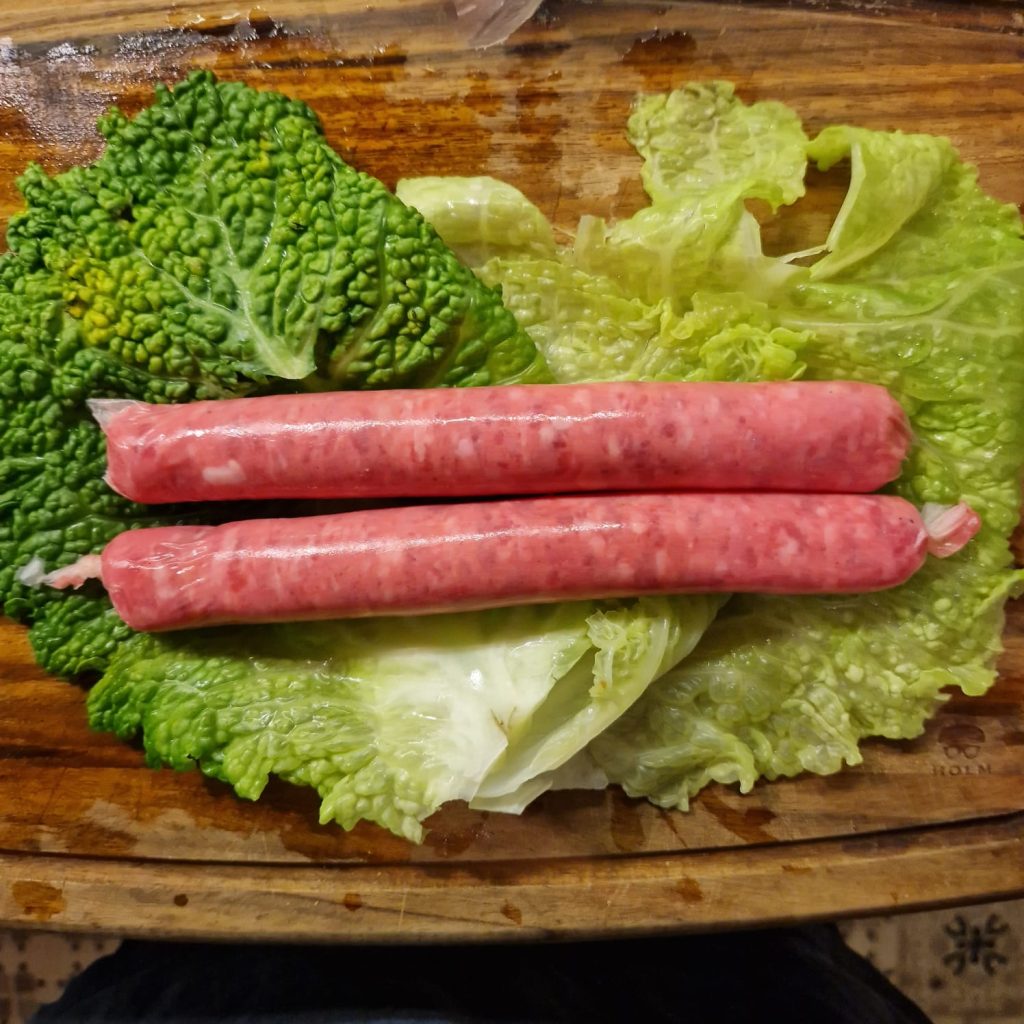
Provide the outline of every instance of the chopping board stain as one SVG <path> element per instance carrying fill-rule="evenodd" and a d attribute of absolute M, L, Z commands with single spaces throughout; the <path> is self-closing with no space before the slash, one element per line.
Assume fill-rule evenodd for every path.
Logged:
<path fill-rule="evenodd" d="M 75 844 L 89 849 L 105 851 L 109 855 L 124 855 L 133 852 L 139 840 L 135 833 L 103 825 L 92 821 L 83 820 L 75 824 Z"/>
<path fill-rule="evenodd" d="M 545 82 L 546 74 L 540 81 L 530 80 L 520 85 L 515 92 L 515 120 L 517 141 L 514 147 L 514 156 L 523 167 L 540 164 L 546 166 L 558 151 L 558 141 L 565 128 L 557 87 Z M 552 213 L 553 218 L 557 220 L 557 213 Z"/>
<path fill-rule="evenodd" d="M 488 834 L 487 827 L 488 812 L 476 812 L 476 818 L 459 827 L 439 827 L 432 824 L 436 817 L 427 820 L 425 824 L 427 831 L 423 844 L 430 849 L 441 859 L 448 859 L 462 855 Z"/>
<path fill-rule="evenodd" d="M 210 799 L 192 809 L 199 827 L 230 830 L 255 850 L 273 851 L 278 848 L 284 856 L 269 857 L 265 854 L 258 858 L 292 860 L 287 853 L 315 863 L 347 861 L 395 864 L 409 861 L 412 848 L 407 841 L 367 822 L 361 822 L 348 833 L 335 825 L 320 826 L 319 821 L 320 797 L 311 788 L 295 786 L 272 776 L 259 801 L 253 804 L 239 799 L 226 787 L 210 779 L 202 779 L 202 785 Z"/>
<path fill-rule="evenodd" d="M 42 923 L 47 922 L 62 912 L 67 905 L 62 891 L 51 884 L 27 880 L 14 882 L 11 886 L 11 896 L 25 916 L 36 922 Z"/>
<path fill-rule="evenodd" d="M 506 901 L 501 908 L 501 914 L 517 926 L 522 926 L 522 914 L 521 910 L 510 902 Z"/>
<path fill-rule="evenodd" d="M 359 910 L 363 905 L 363 901 L 360 895 L 354 892 L 347 892 L 343 898 L 342 905 L 348 910 L 353 912 Z"/>
<path fill-rule="evenodd" d="M 474 112 L 485 117 L 494 118 L 501 114 L 504 101 L 499 90 L 490 85 L 490 76 L 479 68 L 466 74 L 466 81 L 469 83 L 462 101 Z"/>
<path fill-rule="evenodd" d="M 647 845 L 644 809 L 639 801 L 628 798 L 620 790 L 612 790 L 610 796 L 610 812 L 609 823 L 611 838 L 616 848 L 622 853 L 634 853 L 645 849 Z"/>
<path fill-rule="evenodd" d="M 752 807 L 736 808 L 727 803 L 715 789 L 711 788 L 702 791 L 698 799 L 701 806 L 710 813 L 722 827 L 747 843 L 774 843 L 777 838 L 765 828 L 777 817 L 772 811 L 762 807 Z"/>
<path fill-rule="evenodd" d="M 533 41 L 516 44 L 506 47 L 505 52 L 517 58 L 558 58 L 563 56 L 573 47 L 569 41 L 550 40 L 548 41 Z"/>
<path fill-rule="evenodd" d="M 365 822 L 347 833 L 336 826 L 319 825 L 319 798 L 313 790 L 292 786 L 273 777 L 259 803 L 240 800 L 230 789 L 196 773 L 171 778 L 145 770 L 132 780 L 136 783 L 98 800 L 93 796 L 81 807 L 82 797 L 65 810 L 75 820 L 68 827 L 70 848 L 87 848 L 106 856 L 130 855 L 164 857 L 165 836 L 180 833 L 192 844 L 212 844 L 230 859 L 257 860 L 266 863 L 303 861 L 322 862 L 404 863 L 410 859 L 412 848 L 408 842 Z"/>
<path fill-rule="evenodd" d="M 680 846 L 684 848 L 689 845 L 682 829 L 686 816 L 678 811 L 657 807 L 655 811 L 659 819 L 663 822 L 670 832 L 678 841 Z"/>
<path fill-rule="evenodd" d="M 697 903 L 703 901 L 704 897 L 703 891 L 698 881 L 688 876 L 684 876 L 675 883 L 674 890 L 686 903 Z"/>
<path fill-rule="evenodd" d="M 833 775 L 821 777 L 821 785 L 830 792 L 846 792 L 858 789 L 863 783 L 863 773 L 853 768 Z"/>
<path fill-rule="evenodd" d="M 687 77 L 686 65 L 691 63 L 697 49 L 696 40 L 684 30 L 666 30 L 658 28 L 639 36 L 622 55 L 621 62 L 624 68 L 638 75 L 645 91 L 658 91 L 671 88 Z"/>

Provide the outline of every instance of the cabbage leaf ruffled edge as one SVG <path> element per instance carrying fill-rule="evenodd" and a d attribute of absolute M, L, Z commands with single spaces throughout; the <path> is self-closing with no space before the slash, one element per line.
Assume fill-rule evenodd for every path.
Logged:
<path fill-rule="evenodd" d="M 889 593 L 843 598 L 735 598 L 715 617 L 720 600 L 697 598 L 523 608 L 456 616 L 215 631 L 183 637 L 140 637 L 124 645 L 89 701 L 93 723 L 128 737 L 141 731 L 151 762 L 201 768 L 255 798 L 271 774 L 318 789 L 323 819 L 348 827 L 365 818 L 416 841 L 424 818 L 448 799 L 475 799 L 480 806 L 517 811 L 546 787 L 609 779 L 664 806 L 682 807 L 709 781 L 736 782 L 746 791 L 761 777 L 833 771 L 858 761 L 861 738 L 915 736 L 951 686 L 979 695 L 993 683 L 1005 597 L 1017 583 L 1006 541 L 1017 519 L 1023 443 L 1018 415 L 1024 393 L 1024 250 L 1017 211 L 988 198 L 945 140 L 835 126 L 808 140 L 795 113 L 776 103 L 744 105 L 726 83 L 695 84 L 666 96 L 641 98 L 629 123 L 630 136 L 642 154 L 651 205 L 618 225 L 586 217 L 570 247 L 558 247 L 541 213 L 516 188 L 490 179 L 413 179 L 398 189 L 502 295 L 560 380 L 636 379 L 729 380 L 854 378 L 882 383 L 893 391 L 912 419 L 919 442 L 894 490 L 916 502 L 970 500 L 986 524 L 972 547 Z M 788 257 L 767 257 L 747 199 L 783 206 L 800 198 L 808 156 L 824 167 L 850 159 L 852 188 L 831 232 Z M 826 254 L 807 267 L 806 254 Z"/>
<path fill-rule="evenodd" d="M 943 563 L 932 559 L 912 581 L 890 592 L 839 598 L 742 596 L 731 600 L 691 655 L 653 684 L 629 710 L 590 744 L 589 753 L 610 779 L 662 806 L 682 808 L 708 782 L 738 783 L 744 793 L 759 779 L 836 770 L 860 762 L 859 741 L 870 736 L 913 738 L 954 687 L 977 696 L 993 685 L 1006 599 L 1021 583 L 1007 544 L 1020 510 L 1019 482 L 1024 456 L 1024 246 L 1018 210 L 986 195 L 946 139 L 836 125 L 808 140 L 793 112 L 776 103 L 743 105 L 727 82 L 699 84 L 637 101 L 629 125 L 630 137 L 645 159 L 643 174 L 651 204 L 618 225 L 584 217 L 572 247 L 544 252 L 494 251 L 479 272 L 498 286 L 559 379 L 858 379 L 886 385 L 909 412 L 917 440 L 903 473 L 890 489 L 916 503 L 969 501 L 984 519 L 983 532 L 967 550 Z M 847 196 L 826 238 L 808 238 L 798 253 L 765 256 L 760 229 L 745 201 L 757 198 L 777 208 L 801 197 L 807 158 L 825 170 L 845 161 L 851 170 Z M 524 196 L 517 222 L 531 223 L 533 207 Z M 399 186 L 416 205 L 415 181 Z M 477 207 L 487 189 L 479 182 L 473 190 Z"/>

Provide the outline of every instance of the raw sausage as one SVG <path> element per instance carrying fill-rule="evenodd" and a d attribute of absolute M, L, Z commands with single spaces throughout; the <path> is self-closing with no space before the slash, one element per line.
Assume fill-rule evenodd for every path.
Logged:
<path fill-rule="evenodd" d="M 902 583 L 922 565 L 931 539 L 916 508 L 892 496 L 685 493 L 577 496 L 396 508 L 305 518 L 255 520 L 214 527 L 163 527 L 124 532 L 108 544 L 101 557 L 101 576 L 119 615 L 135 630 L 167 630 L 201 625 L 452 611 L 524 603 L 676 592 L 745 591 L 772 593 L 842 593 L 878 590 Z M 954 534 L 964 543 L 978 527 L 977 517 L 964 505 L 946 514 L 941 537 L 942 551 L 950 553 Z M 51 585 L 77 585 L 92 569 L 79 563 L 53 575 Z"/>
<path fill-rule="evenodd" d="M 108 483 L 123 495 L 140 502 L 291 498 L 435 497 L 587 491 L 670 490 L 748 490 L 860 492 L 873 491 L 897 476 L 911 436 L 904 412 L 883 387 L 853 382 L 775 382 L 744 384 L 616 383 L 581 385 L 548 385 L 282 396 L 165 406 L 95 402 L 108 439 Z"/>
<path fill-rule="evenodd" d="M 592 491 L 675 490 L 761 490 L 821 492 L 871 492 L 898 476 L 911 435 L 903 410 L 882 386 L 853 382 L 774 382 L 770 383 L 613 383 L 287 395 L 163 406 L 114 400 L 91 403 L 107 435 L 108 481 L 117 492 L 142 503 L 283 498 L 448 497 Z"/>
<path fill-rule="evenodd" d="M 903 499 L 889 496 L 685 493 L 562 497 L 383 509 L 306 518 L 254 520 L 215 527 L 164 527 L 125 532 L 109 543 L 102 555 L 101 574 L 118 614 L 135 630 L 164 630 L 203 625 L 469 610 L 513 604 L 675 592 L 849 593 L 885 589 L 907 580 L 923 563 L 931 540 L 919 512 Z M 963 543 L 978 529 L 978 518 L 964 505 L 949 513 L 936 551 L 948 555 L 954 532 Z"/>

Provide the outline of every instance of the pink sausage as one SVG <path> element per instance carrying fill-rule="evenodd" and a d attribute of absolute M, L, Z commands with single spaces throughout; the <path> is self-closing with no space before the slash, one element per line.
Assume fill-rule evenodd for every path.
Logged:
<path fill-rule="evenodd" d="M 108 437 L 108 482 L 117 492 L 142 503 L 247 499 L 483 496 L 581 491 L 688 490 L 759 490 L 825 492 L 870 492 L 898 476 L 911 436 L 903 410 L 883 387 L 855 382 L 777 382 L 773 383 L 619 383 L 308 394 L 160 406 L 118 401 L 92 403 Z"/>
<path fill-rule="evenodd" d="M 579 496 L 384 509 L 308 518 L 246 521 L 215 527 L 165 527 L 125 532 L 110 542 L 102 554 L 101 575 L 119 615 L 136 630 L 165 630 L 204 625 L 450 611 L 535 602 L 681 592 L 843 593 L 878 590 L 902 583 L 922 565 L 931 539 L 917 510 L 901 498 L 886 496 L 686 493 Z M 77 585 L 91 570 L 80 563 L 53 575 L 52 585 Z M 966 506 L 958 506 L 963 541 L 978 528 L 978 519 Z M 951 531 L 947 522 L 942 542 L 949 554 Z"/>

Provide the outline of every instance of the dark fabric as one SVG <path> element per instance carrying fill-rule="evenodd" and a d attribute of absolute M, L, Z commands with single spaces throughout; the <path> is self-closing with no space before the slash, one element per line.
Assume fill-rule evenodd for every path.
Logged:
<path fill-rule="evenodd" d="M 867 962 L 845 946 L 833 925 L 798 928 L 633 940 L 538 945 L 394 947 L 223 945 L 128 942 L 73 981 L 61 999 L 37 1012 L 32 1024 L 223 1021 L 258 1024 L 317 1024 L 357 1022 L 380 1024 L 559 1024 L 577 1022 L 724 1024 L 928 1024 L 928 1018 Z"/>

